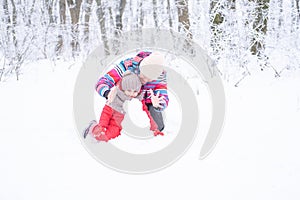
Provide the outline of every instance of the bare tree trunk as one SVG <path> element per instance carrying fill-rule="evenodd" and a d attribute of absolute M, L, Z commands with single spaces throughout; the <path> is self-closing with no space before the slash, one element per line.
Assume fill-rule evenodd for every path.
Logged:
<path fill-rule="evenodd" d="M 106 55 L 109 55 L 110 53 L 110 51 L 108 43 L 106 29 L 105 20 L 105 16 L 102 6 L 101 0 L 96 0 L 97 6 L 97 16 L 100 27 L 101 33 L 101 38 L 104 44 L 105 52 Z"/>
<path fill-rule="evenodd" d="M 64 25 L 66 22 L 66 0 L 59 0 L 59 9 L 60 19 L 60 23 Z"/>
<path fill-rule="evenodd" d="M 169 25 L 171 29 L 173 26 L 171 13 L 170 0 L 167 0 L 167 9 L 169 16 Z"/>
<path fill-rule="evenodd" d="M 281 29 L 283 21 L 283 4 L 282 0 L 277 0 L 278 4 L 277 6 L 279 10 L 278 19 L 277 27 L 275 28 L 277 28 L 276 35 L 277 39 L 281 38 L 280 37 L 281 31 L 282 33 Z"/>
<path fill-rule="evenodd" d="M 121 31 L 122 31 L 123 27 L 122 20 L 122 18 L 126 4 L 126 0 L 120 0 L 119 2 L 119 6 L 117 10 L 116 17 L 116 25 L 115 36 L 119 36 Z"/>
<path fill-rule="evenodd" d="M 15 29 L 15 27 L 17 23 L 17 18 L 16 7 L 14 1 L 15 0 L 11 0 L 12 8 L 13 8 L 12 11 L 12 22 L 11 31 L 13 38 L 13 43 L 17 54 L 17 44 L 18 46 L 17 39 Z"/>
<path fill-rule="evenodd" d="M 73 56 L 77 53 L 80 47 L 79 44 L 78 38 L 79 30 L 78 26 L 80 11 L 82 0 L 75 0 L 77 1 L 71 0 L 67 0 L 68 5 L 71 17 L 71 21 L 72 25 L 71 29 L 72 35 L 72 42 L 71 40 L 72 52 Z"/>
<path fill-rule="evenodd" d="M 56 56 L 59 56 L 62 52 L 62 51 L 64 44 L 63 37 L 61 34 L 57 36 L 57 43 L 55 47 L 55 52 Z"/>
<path fill-rule="evenodd" d="M 52 11 L 53 5 L 53 0 L 45 0 L 45 6 L 48 12 L 49 18 L 49 24 L 53 24 L 54 23 L 53 14 L 53 9 Z"/>
<path fill-rule="evenodd" d="M 211 38 L 210 45 L 212 49 L 214 55 L 216 55 L 216 59 L 219 59 L 221 55 L 220 56 L 220 52 L 224 50 L 223 43 L 224 35 L 223 24 L 225 20 L 225 15 L 222 11 L 222 10 L 226 10 L 226 12 L 234 12 L 236 8 L 236 1 L 234 0 L 220 1 L 216 0 L 212 0 L 210 3 L 210 8 L 209 14 L 210 12 L 210 22 Z"/>
<path fill-rule="evenodd" d="M 28 15 L 28 20 L 27 24 L 30 26 L 32 24 L 31 20 L 33 11 L 34 11 L 34 8 L 36 0 L 33 0 L 31 7 L 29 17 Z"/>
<path fill-rule="evenodd" d="M 113 17 L 112 7 L 110 5 L 108 8 L 110 20 L 110 23 L 109 23 L 111 27 L 110 28 L 109 30 L 114 30 L 115 26 L 114 20 Z M 111 28 L 112 27 L 114 28 Z"/>
<path fill-rule="evenodd" d="M 112 50 L 116 53 L 118 53 L 120 44 L 120 40 L 119 40 L 122 33 L 123 27 L 122 19 L 126 4 L 126 0 L 119 0 L 117 9 L 116 14 L 116 25 L 114 33 L 114 38 L 112 46 Z"/>
<path fill-rule="evenodd" d="M 296 6 L 298 17 L 298 22 L 300 19 L 300 9 L 299 0 L 295 0 L 296 2 Z"/>
<path fill-rule="evenodd" d="M 3 45 L 4 52 L 3 52 L 5 57 L 3 66 L 1 70 L 0 77 L 0 82 L 2 79 L 2 77 L 4 73 L 6 63 L 5 62 L 7 58 L 10 54 L 8 53 L 7 52 L 10 41 L 10 29 L 9 27 L 11 23 L 11 21 L 8 8 L 8 4 L 7 0 L 3 0 L 2 5 L 4 12 L 4 16 L 2 18 L 4 22 L 6 29 L 6 36 L 3 42 L 3 43 L 6 43 L 1 45 Z"/>
<path fill-rule="evenodd" d="M 86 0 L 85 4 L 86 4 L 85 8 L 84 23 L 84 41 L 86 44 L 89 40 L 89 23 L 91 14 L 91 10 L 92 2 L 94 0 Z"/>
<path fill-rule="evenodd" d="M 283 19 L 283 0 L 279 0 L 279 10 L 280 8 L 279 17 L 278 24 L 278 28 L 282 27 Z M 260 2 L 259 0 L 258 4 Z"/>
<path fill-rule="evenodd" d="M 9 38 L 10 34 L 10 27 L 9 27 L 11 23 L 11 21 L 8 8 L 8 4 L 7 0 L 3 0 L 3 6 L 4 14 L 3 18 L 6 28 L 6 32 L 8 40 L 9 40 L 10 36 Z"/>
<path fill-rule="evenodd" d="M 297 18 L 297 13 L 293 13 L 296 7 L 295 2 L 296 1 L 292 0 L 291 3 L 291 7 L 290 7 L 292 11 L 290 14 L 291 18 L 291 24 L 290 33 L 293 33 L 295 31 L 297 24 L 297 20 L 298 16 Z"/>
<path fill-rule="evenodd" d="M 156 29 L 158 26 L 158 19 L 157 4 L 157 0 L 152 0 L 153 4 L 153 17 Z"/>
<path fill-rule="evenodd" d="M 262 50 L 263 52 L 265 47 L 265 43 L 264 39 L 267 31 L 267 15 L 269 7 L 269 0 L 257 0 L 256 15 L 253 25 L 253 28 L 256 34 L 254 35 L 256 35 L 253 39 L 253 43 L 251 47 L 251 51 L 253 55 L 257 55 L 260 57 L 262 52 Z M 258 38 L 257 35 L 259 35 L 264 36 L 259 38 Z"/>
<path fill-rule="evenodd" d="M 143 1 L 140 1 L 139 8 L 139 24 L 140 28 L 143 28 L 144 24 L 144 16 L 143 5 Z"/>
<path fill-rule="evenodd" d="M 19 65 L 21 58 L 20 53 L 18 48 L 18 44 L 17 37 L 15 29 L 17 24 L 17 11 L 16 6 L 14 0 L 11 0 L 12 10 L 12 21 L 11 31 L 13 39 L 13 42 L 15 50 L 14 59 L 10 61 L 13 66 L 11 69 L 12 72 L 14 70 L 16 74 L 17 80 L 19 80 Z"/>
<path fill-rule="evenodd" d="M 179 24 L 178 31 L 180 31 L 182 25 L 184 29 L 187 34 L 187 37 L 189 40 L 192 39 L 192 35 L 190 31 L 190 22 L 189 18 L 188 3 L 186 0 L 177 0 L 176 3 L 177 8 L 178 12 L 178 18 Z"/>
<path fill-rule="evenodd" d="M 137 13 L 135 17 L 135 25 L 134 29 L 137 30 L 139 36 L 140 35 L 141 37 L 137 37 L 136 40 L 137 42 L 141 42 L 142 44 L 142 40 L 141 40 L 143 34 L 144 18 L 143 1 L 144 0 L 139 0 L 137 1 L 137 5 L 136 8 L 137 6 L 136 13 Z M 131 16 L 133 15 L 132 13 Z M 131 0 L 130 2 L 132 2 Z"/>
<path fill-rule="evenodd" d="M 214 15 L 211 22 L 212 22 L 213 25 L 221 25 L 219 24 L 223 23 L 224 19 L 224 15 L 223 17 L 222 14 L 218 12 L 214 12 L 216 9 L 215 8 L 217 5 L 219 3 L 213 0 L 212 2 L 211 0 L 210 7 L 210 14 L 213 15 Z"/>
<path fill-rule="evenodd" d="M 61 29 L 60 32 L 65 29 L 66 17 L 66 0 L 59 0 L 59 13 Z M 60 33 L 57 37 L 57 43 L 55 49 L 56 56 L 60 55 L 62 52 L 64 44 L 63 35 L 61 34 Z"/>
<path fill-rule="evenodd" d="M 4 17 L 3 15 L 4 22 L 9 23 L 10 23 L 9 13 L 8 8 L 8 4 L 7 0 L 3 0 L 2 5 L 4 12 Z"/>
<path fill-rule="evenodd" d="M 224 19 L 224 16 L 219 12 L 218 8 L 219 6 L 217 1 L 213 0 L 212 0 L 210 4 L 210 9 L 209 14 L 210 12 L 210 21 L 211 39 L 210 44 L 213 51 L 213 54 L 217 55 L 220 50 L 217 46 L 219 42 L 222 32 L 219 28 L 218 26 L 223 23 Z"/>

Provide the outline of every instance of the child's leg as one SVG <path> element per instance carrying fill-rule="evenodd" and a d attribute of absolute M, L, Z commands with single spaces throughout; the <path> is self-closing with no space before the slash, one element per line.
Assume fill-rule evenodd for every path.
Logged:
<path fill-rule="evenodd" d="M 112 116 L 113 112 L 112 108 L 107 105 L 105 105 L 102 110 L 99 122 L 92 130 L 93 137 L 94 136 L 97 140 L 101 134 L 105 134 L 105 132 L 110 122 L 110 120 Z"/>
<path fill-rule="evenodd" d="M 103 108 L 100 118 L 99 123 L 100 126 L 107 128 L 107 126 L 108 126 L 113 115 L 113 110 L 110 106 L 106 105 Z"/>
<path fill-rule="evenodd" d="M 112 139 L 120 135 L 122 128 L 121 124 L 124 118 L 124 114 L 121 113 L 117 111 L 113 111 L 113 115 L 112 116 L 108 128 L 107 126 L 106 134 L 105 134 L 108 139 Z"/>
<path fill-rule="evenodd" d="M 157 126 L 159 131 L 162 131 L 164 128 L 164 124 L 162 114 L 162 112 L 160 112 L 156 111 L 152 104 L 147 104 L 147 106 L 151 116 L 155 122 Z"/>

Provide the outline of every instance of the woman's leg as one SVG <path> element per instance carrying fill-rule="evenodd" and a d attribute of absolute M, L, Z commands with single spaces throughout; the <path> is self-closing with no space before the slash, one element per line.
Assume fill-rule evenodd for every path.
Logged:
<path fill-rule="evenodd" d="M 162 131 L 164 128 L 164 123 L 163 119 L 162 112 L 160 112 L 156 111 L 152 104 L 146 104 L 151 116 L 157 125 L 157 129 L 160 131 Z"/>

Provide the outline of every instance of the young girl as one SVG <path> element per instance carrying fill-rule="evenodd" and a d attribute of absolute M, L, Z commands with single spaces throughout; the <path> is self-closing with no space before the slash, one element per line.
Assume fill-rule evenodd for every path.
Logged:
<path fill-rule="evenodd" d="M 123 74 L 122 80 L 118 84 L 114 93 L 110 99 L 112 99 L 111 103 L 108 101 L 104 107 L 101 114 L 100 119 L 98 124 L 94 119 L 88 127 L 84 132 L 84 139 L 89 133 L 98 141 L 104 141 L 106 142 L 120 135 L 122 128 L 121 123 L 124 118 L 125 112 L 123 108 L 123 105 L 126 100 L 131 100 L 132 98 L 136 98 L 140 100 L 142 99 L 144 94 L 141 92 L 141 88 L 142 84 L 138 76 L 130 71 L 128 71 Z"/>

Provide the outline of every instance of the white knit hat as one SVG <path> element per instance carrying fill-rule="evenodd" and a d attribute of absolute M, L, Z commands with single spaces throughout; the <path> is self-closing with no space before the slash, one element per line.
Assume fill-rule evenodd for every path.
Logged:
<path fill-rule="evenodd" d="M 165 62 L 164 56 L 157 52 L 154 52 L 152 53 L 141 61 L 139 68 L 140 68 L 140 74 L 141 74 L 152 80 L 156 80 L 160 75 L 163 71 L 163 67 L 166 65 Z"/>

